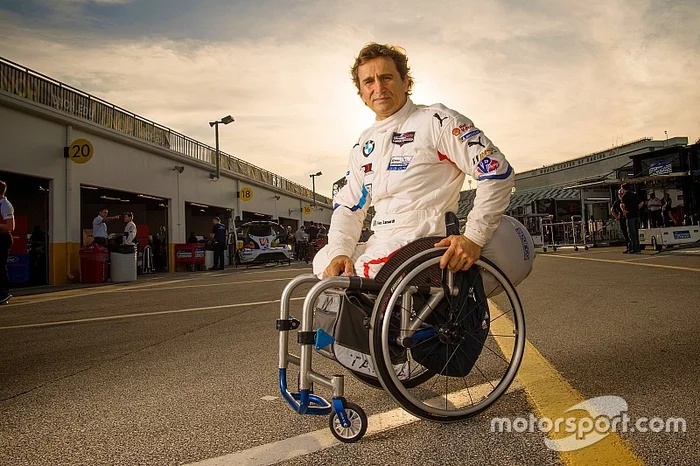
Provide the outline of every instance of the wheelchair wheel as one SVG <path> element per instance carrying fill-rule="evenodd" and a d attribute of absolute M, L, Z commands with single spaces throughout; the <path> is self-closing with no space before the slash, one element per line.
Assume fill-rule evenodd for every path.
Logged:
<path fill-rule="evenodd" d="M 462 296 L 463 288 L 457 297 L 449 297 L 442 293 L 442 272 L 437 265 L 446 248 L 436 248 L 421 253 L 398 267 L 385 283 L 375 303 L 370 332 L 370 349 L 379 382 L 389 394 L 403 409 L 420 418 L 441 422 L 452 422 L 475 416 L 493 404 L 507 389 L 514 379 L 522 359 L 525 343 L 524 315 L 517 293 L 507 277 L 492 263 L 483 258 L 474 264 L 480 273 L 468 275 L 476 280 L 469 284 L 466 298 Z M 434 377 L 418 386 L 411 386 L 396 375 L 391 363 L 391 355 L 399 344 L 405 342 L 406 352 L 413 354 L 408 360 L 431 361 Z M 407 303 L 404 294 L 410 295 L 421 289 L 429 289 L 434 305 L 425 300 L 419 309 L 405 307 Z M 480 294 L 472 291 L 483 282 L 497 285 L 493 290 L 503 290 L 497 301 L 497 306 L 488 306 L 485 291 Z M 463 321 L 473 321 L 474 316 L 460 314 L 464 309 L 481 309 L 484 313 L 478 326 L 467 330 Z M 407 341 L 399 336 L 402 315 L 418 328 Z M 452 305 L 462 297 L 461 304 L 474 298 L 470 308 L 463 304 L 457 309 Z M 429 312 L 422 320 L 416 317 L 423 311 Z M 476 353 L 469 353 L 474 346 L 481 345 Z M 461 372 L 461 364 L 468 368 Z M 468 353 L 472 359 L 464 359 Z"/>
<path fill-rule="evenodd" d="M 336 412 L 332 412 L 329 419 L 329 427 L 333 435 L 340 441 L 344 443 L 353 443 L 359 441 L 366 433 L 368 425 L 368 419 L 366 414 L 362 408 L 354 403 L 344 402 L 344 410 L 350 424 L 348 427 L 344 427 Z"/>

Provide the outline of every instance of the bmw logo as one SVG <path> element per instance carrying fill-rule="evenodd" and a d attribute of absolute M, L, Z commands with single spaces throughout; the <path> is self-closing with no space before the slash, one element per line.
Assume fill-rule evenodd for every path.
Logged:
<path fill-rule="evenodd" d="M 372 140 L 368 140 L 364 145 L 362 151 L 364 156 L 367 157 L 373 152 L 375 146 L 375 142 Z"/>

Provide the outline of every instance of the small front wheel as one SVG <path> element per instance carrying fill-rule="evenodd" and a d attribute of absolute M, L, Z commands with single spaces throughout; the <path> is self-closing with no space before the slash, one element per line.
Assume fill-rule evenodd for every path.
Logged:
<path fill-rule="evenodd" d="M 365 412 L 361 407 L 353 403 L 345 402 L 344 407 L 345 414 L 349 422 L 349 426 L 345 427 L 342 424 L 337 412 L 333 411 L 329 419 L 329 426 L 332 434 L 340 441 L 344 443 L 353 443 L 359 441 L 366 433 L 368 424 L 368 420 Z"/>

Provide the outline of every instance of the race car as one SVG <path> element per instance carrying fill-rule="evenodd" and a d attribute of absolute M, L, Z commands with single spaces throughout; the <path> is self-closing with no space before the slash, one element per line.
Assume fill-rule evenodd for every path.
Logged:
<path fill-rule="evenodd" d="M 290 246 L 286 244 L 287 231 L 277 223 L 270 221 L 252 221 L 242 224 L 236 231 L 236 242 L 237 246 L 236 257 L 237 264 L 247 265 L 271 263 L 280 263 L 284 262 L 291 263 L 293 256 L 293 252 Z"/>

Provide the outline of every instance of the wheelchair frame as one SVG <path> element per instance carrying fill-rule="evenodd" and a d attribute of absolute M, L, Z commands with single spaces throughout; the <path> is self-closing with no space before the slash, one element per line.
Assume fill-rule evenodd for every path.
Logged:
<path fill-rule="evenodd" d="M 344 376 L 340 374 L 327 377 L 313 370 L 311 357 L 315 348 L 318 352 L 324 346 L 313 329 L 314 323 L 314 304 L 323 292 L 332 288 L 341 288 L 347 291 L 381 292 L 400 271 L 396 271 L 385 283 L 359 277 L 333 277 L 321 280 L 312 274 L 301 275 L 291 280 L 282 293 L 280 307 L 280 316 L 276 324 L 279 335 L 279 385 L 282 396 L 298 414 L 330 415 L 329 424 L 332 433 L 339 440 L 346 443 L 358 441 L 365 433 L 367 428 L 367 417 L 362 408 L 344 399 Z M 512 362 L 498 387 L 494 387 L 494 398 L 482 407 L 477 407 L 467 415 L 472 416 L 485 409 L 504 393 L 514 378 L 520 363 L 524 349 L 525 331 L 520 302 L 514 287 L 497 267 L 484 258 L 474 264 L 494 275 L 507 293 L 510 300 L 520 306 L 516 316 L 518 333 Z M 413 323 L 408 322 L 411 316 L 406 312 L 401 312 L 401 331 L 396 341 L 400 345 L 411 339 L 434 308 L 448 293 L 456 297 L 460 291 L 454 286 L 454 274 L 447 271 L 444 277 L 446 286 L 442 288 L 430 287 L 431 297 L 417 314 Z M 301 285 L 314 284 L 305 297 L 300 321 L 289 316 L 290 301 L 293 293 Z M 448 418 L 425 416 L 401 404 L 402 393 L 397 395 L 387 387 L 385 380 L 377 373 L 378 381 L 404 409 L 420 417 L 441 422 L 450 422 Z M 290 363 L 299 367 L 298 392 L 291 392 L 288 387 L 287 372 Z M 298 329 L 297 340 L 300 346 L 299 356 L 289 353 L 289 331 Z M 404 308 L 410 308 L 412 290 L 407 293 L 396 293 L 390 300 L 391 306 L 400 299 Z M 331 402 L 313 393 L 313 383 L 332 390 Z M 446 248 L 436 248 L 423 252 L 410 260 L 415 261 Z M 372 363 L 376 373 L 382 361 L 376 360 L 375 347 L 371 345 Z M 387 319 L 381 329 L 371 328 L 370 333 L 381 331 L 383 337 L 387 337 Z M 388 351 L 383 344 L 382 357 L 387 358 Z M 434 257 L 424 263 L 430 262 L 423 270 L 435 263 Z M 400 391 L 410 399 L 410 395 L 401 386 Z M 395 373 L 389 377 L 401 384 Z"/>

